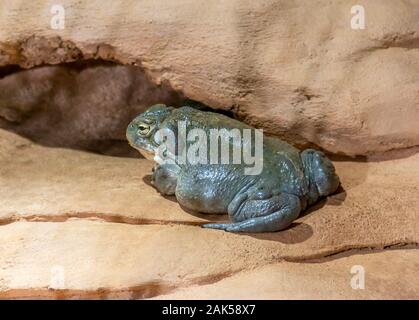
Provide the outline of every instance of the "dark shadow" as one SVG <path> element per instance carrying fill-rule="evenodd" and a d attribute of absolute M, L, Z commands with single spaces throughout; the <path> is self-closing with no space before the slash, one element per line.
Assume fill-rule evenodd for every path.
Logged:
<path fill-rule="evenodd" d="M 316 203 L 310 206 L 305 210 L 301 212 L 299 217 L 303 217 L 323 208 L 326 205 L 338 206 L 342 204 L 346 198 L 347 194 L 345 190 L 341 184 L 336 191 L 336 192 L 331 195 L 327 197 L 320 198 Z"/>
<path fill-rule="evenodd" d="M 301 243 L 309 239 L 313 234 L 313 230 L 311 226 L 307 224 L 303 223 L 294 222 L 287 228 L 281 231 L 268 233 L 245 233 L 249 236 L 257 239 L 269 241 L 275 241 L 280 242 L 284 244 L 294 244 Z"/>
<path fill-rule="evenodd" d="M 409 148 L 393 150 L 382 153 L 383 154 L 372 155 L 368 157 L 368 162 L 378 162 L 395 160 L 408 158 L 415 155 L 419 152 L 419 146 L 415 146 Z"/>
<path fill-rule="evenodd" d="M 14 64 L 10 64 L 12 65 L 8 65 L 0 67 L 0 79 L 5 77 L 11 74 L 25 70 L 19 66 L 19 65 Z"/>
<path fill-rule="evenodd" d="M 168 82 L 154 83 L 140 66 L 124 65 L 101 59 L 80 59 L 73 62 L 51 65 L 42 65 L 27 69 L 14 65 L 0 67 L 0 128 L 13 132 L 44 146 L 81 150 L 118 157 L 139 157 L 125 139 L 125 130 L 131 120 L 150 106 L 159 103 L 176 106 L 182 105 L 185 98 L 179 90 L 172 88 Z"/>
<path fill-rule="evenodd" d="M 345 200 L 347 196 L 347 193 L 342 184 L 338 186 L 338 189 L 333 194 L 328 196 L 326 199 L 326 203 L 327 205 L 340 206 Z"/>
<path fill-rule="evenodd" d="M 151 179 L 152 175 L 147 175 L 143 176 L 143 179 L 142 179 L 145 184 L 149 186 L 153 187 L 152 182 L 151 184 Z"/>
<path fill-rule="evenodd" d="M 96 141 L 92 140 L 91 146 L 89 151 L 103 155 L 111 156 L 116 157 L 123 157 L 130 158 L 145 159 L 137 150 L 133 148 L 128 144 L 127 140 L 119 140 L 113 139 L 111 140 L 98 140 Z"/>
<path fill-rule="evenodd" d="M 369 169 L 369 159 L 365 156 L 361 156 L 351 157 L 343 155 L 335 154 L 328 154 L 327 156 L 333 161 L 336 169 L 336 172 L 340 179 L 341 183 L 340 187 L 334 194 L 330 196 L 330 204 L 341 202 L 345 200 L 348 192 L 353 188 L 364 183 L 367 178 Z"/>
<path fill-rule="evenodd" d="M 342 154 L 333 154 L 319 148 L 315 148 L 318 149 L 324 152 L 328 157 L 331 160 L 335 162 L 349 162 L 347 161 L 353 162 L 364 163 L 368 162 L 368 160 L 366 156 L 360 156 L 362 155 L 354 156 L 349 156 Z"/>
<path fill-rule="evenodd" d="M 174 106 L 176 107 L 187 106 L 191 107 L 200 111 L 217 113 L 222 114 L 231 118 L 235 118 L 235 114 L 230 110 L 214 109 L 200 102 L 194 100 L 188 99 L 186 99 L 182 101 L 180 105 Z"/>
<path fill-rule="evenodd" d="M 325 206 L 327 202 L 327 198 L 322 198 L 319 200 L 314 204 L 310 206 L 300 213 L 299 218 L 300 216 L 300 218 L 310 214 L 320 209 Z"/>

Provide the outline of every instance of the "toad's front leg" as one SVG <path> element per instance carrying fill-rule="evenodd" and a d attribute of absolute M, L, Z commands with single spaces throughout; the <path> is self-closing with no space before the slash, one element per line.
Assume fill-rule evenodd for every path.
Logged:
<path fill-rule="evenodd" d="M 299 198 L 294 195 L 283 193 L 272 195 L 268 195 L 257 192 L 253 194 L 242 194 L 237 196 L 229 206 L 228 211 L 230 217 L 234 223 L 212 223 L 203 225 L 204 228 L 209 228 L 220 229 L 233 232 L 272 232 L 281 230 L 289 226 L 298 216 L 301 210 L 301 206 Z"/>
<path fill-rule="evenodd" d="M 174 164 L 163 164 L 161 165 L 156 165 L 153 169 L 152 180 L 151 182 L 160 193 L 164 195 L 174 195 L 176 190 L 178 174 L 180 170 L 178 166 Z"/>

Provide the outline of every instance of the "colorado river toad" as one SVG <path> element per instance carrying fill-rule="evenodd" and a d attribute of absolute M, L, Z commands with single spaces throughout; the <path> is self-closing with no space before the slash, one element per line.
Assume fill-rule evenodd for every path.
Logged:
<path fill-rule="evenodd" d="M 256 135 L 250 148 L 251 154 L 261 153 L 261 169 L 245 174 L 245 168 L 249 169 L 249 163 L 234 161 L 218 161 L 223 153 L 223 145 L 229 147 L 227 155 L 232 157 L 237 141 L 244 143 L 245 130 L 257 130 L 239 121 L 217 113 L 200 111 L 190 107 L 173 108 L 162 105 L 154 105 L 134 119 L 129 125 L 126 132 L 129 144 L 145 155 L 151 154 L 159 163 L 153 169 L 152 182 L 158 191 L 165 195 L 175 195 L 180 205 L 198 212 L 214 214 L 227 213 L 233 223 L 207 223 L 202 227 L 237 232 L 270 232 L 282 230 L 290 225 L 308 205 L 315 203 L 319 198 L 333 193 L 339 187 L 339 179 L 331 162 L 322 152 L 311 149 L 301 151 L 277 138 L 262 136 L 260 149 L 258 149 Z M 232 135 L 219 135 L 216 143 L 220 142 L 221 152 L 211 161 L 212 153 L 220 151 L 218 144 L 215 149 L 210 144 L 214 130 L 224 130 L 228 133 L 234 131 L 238 136 L 238 140 L 234 140 Z M 164 145 L 169 140 L 162 138 L 162 132 L 173 132 L 174 142 Z M 193 132 L 192 136 L 183 140 L 179 134 L 181 129 L 180 123 L 184 126 L 185 132 Z M 184 155 L 195 155 L 199 153 L 201 161 L 185 161 Z M 196 146 L 197 141 L 201 142 L 200 147 L 208 148 L 209 152 L 200 153 L 202 150 Z M 158 154 L 162 154 L 171 160 L 162 162 Z"/>

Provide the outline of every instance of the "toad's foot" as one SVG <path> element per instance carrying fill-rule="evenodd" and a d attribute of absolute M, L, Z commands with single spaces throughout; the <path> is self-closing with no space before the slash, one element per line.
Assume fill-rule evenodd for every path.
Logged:
<path fill-rule="evenodd" d="M 153 169 L 152 179 L 152 183 L 159 192 L 164 195 L 174 195 L 176 190 L 177 182 L 177 177 L 179 170 L 179 166 L 172 164 L 164 164 L 160 165 L 156 165 Z"/>

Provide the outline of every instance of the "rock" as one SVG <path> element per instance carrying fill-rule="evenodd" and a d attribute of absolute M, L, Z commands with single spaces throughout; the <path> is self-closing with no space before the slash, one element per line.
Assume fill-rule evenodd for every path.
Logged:
<path fill-rule="evenodd" d="M 363 252 L 368 249 L 417 248 L 418 243 L 417 190 L 419 183 L 419 154 L 407 155 L 400 159 L 364 162 L 334 161 L 344 188 L 304 214 L 288 229 L 282 232 L 261 234 L 237 234 L 199 228 L 203 222 L 225 220 L 226 216 L 210 216 L 184 211 L 173 199 L 161 197 L 146 181 L 153 164 L 145 159 L 119 158 L 66 149 L 44 147 L 4 130 L 0 130 L 0 200 L 0 239 L 7 239 L 0 248 L 0 298 L 46 297 L 50 298 L 148 298 L 170 293 L 182 295 L 182 287 L 203 286 L 236 274 L 251 283 L 259 277 L 265 284 L 268 276 L 283 272 L 293 273 L 294 264 L 297 271 L 284 286 L 295 284 L 295 295 L 303 295 L 307 281 L 315 271 L 327 266 L 333 272 L 325 281 L 320 296 L 328 296 L 335 287 L 337 296 L 355 298 L 357 293 L 344 289 L 342 270 L 347 274 L 348 264 L 362 264 L 374 271 L 373 280 L 375 284 L 387 275 L 390 279 L 376 291 L 365 291 L 359 297 L 417 297 L 417 291 L 403 285 L 410 281 L 412 276 L 406 272 L 406 263 L 416 270 L 417 251 L 403 251 L 395 256 L 391 273 L 379 273 L 377 260 L 384 264 L 392 252 L 372 258 L 356 258 L 323 264 L 329 257 L 338 258 L 339 254 Z M 237 277 L 219 283 L 223 295 L 233 294 L 237 288 L 229 286 L 230 280 L 233 286 Z M 281 297 L 290 292 L 281 286 L 280 292 L 266 293 L 266 298 Z M 314 285 L 308 288 L 305 297 L 312 297 Z M 317 267 L 307 262 L 322 261 L 322 267 Z M 392 285 L 397 286 L 393 292 L 385 291 Z"/>
<path fill-rule="evenodd" d="M 61 30 L 52 29 L 50 9 L 42 0 L 23 4 L 7 2 L 8 11 L 0 21 L 0 65 L 9 68 L 17 65 L 24 68 L 89 59 L 100 59 L 142 67 L 156 84 L 164 83 L 188 97 L 219 109 L 230 110 L 240 119 L 298 145 L 316 145 L 330 152 L 351 155 L 363 155 L 416 146 L 419 141 L 417 90 L 419 83 L 419 30 L 416 0 L 400 6 L 397 2 L 366 0 L 362 3 L 365 9 L 366 29 L 354 30 L 350 27 L 352 3 L 342 0 L 332 2 L 324 0 L 318 2 L 265 0 L 256 2 L 235 0 L 221 5 L 200 0 L 178 0 L 169 2 L 160 0 L 151 2 L 114 2 L 112 6 L 101 6 L 85 1 L 63 6 L 65 10 L 65 28 Z"/>
<path fill-rule="evenodd" d="M 203 233 L 202 229 L 191 226 L 165 226 L 153 225 L 145 226 L 77 220 L 57 223 L 51 222 L 36 223 L 18 222 L 0 227 L 1 238 L 8 240 L 0 249 L 0 298 L 148 298 L 171 293 L 167 298 L 231 298 L 240 291 L 236 298 L 252 299 L 257 298 L 275 299 L 284 298 L 417 298 L 419 294 L 419 284 L 416 277 L 418 250 L 405 250 L 351 257 L 324 263 L 278 262 L 275 242 L 256 240 L 238 235 L 216 232 Z M 350 288 L 351 268 L 355 265 L 362 265 L 366 270 L 366 291 L 355 291 Z M 384 261 L 393 261 L 389 267 L 383 268 Z M 260 285 L 250 290 L 258 280 Z"/>
<path fill-rule="evenodd" d="M 394 250 L 370 254 L 356 254 L 331 261 L 312 263 L 296 263 L 284 262 L 266 265 L 249 271 L 244 271 L 206 285 L 195 285 L 166 294 L 158 295 L 156 299 L 198 299 L 202 300 L 221 299 L 257 300 L 262 299 L 313 299 L 317 300 L 336 299 L 417 299 L 419 295 L 419 282 L 416 275 L 419 264 L 419 252 L 415 250 Z M 358 276 L 361 276 L 360 272 L 364 272 L 365 285 L 359 288 Z M 391 263 L 382 264 L 385 261 L 391 261 Z M 405 271 L 400 273 L 400 269 Z"/>
<path fill-rule="evenodd" d="M 363 30 L 351 30 L 351 4 L 344 0 L 315 2 L 283 0 L 208 2 L 197 0 L 114 2 L 110 7 L 83 0 L 65 5 L 65 29 L 53 29 L 49 4 L 38 0 L 25 3 L 6 1 L 7 9 L 0 20 L 0 236 L 0 298 L 201 298 L 277 299 L 282 298 L 326 299 L 419 299 L 419 284 L 417 279 L 419 232 L 418 217 L 419 155 L 418 98 L 419 50 L 418 0 L 400 5 L 393 1 L 363 0 L 367 27 Z M 156 101 L 175 105 L 187 97 L 225 112 L 298 146 L 316 146 L 334 154 L 335 163 L 343 188 L 304 213 L 287 229 L 281 232 L 261 234 L 237 234 L 199 228 L 206 221 L 226 221 L 226 215 L 204 215 L 184 210 L 172 197 L 162 197 L 150 186 L 149 175 L 153 164 L 147 160 L 100 155 L 74 149 L 88 149 L 111 155 L 133 155 L 124 139 L 124 128 L 132 117 Z M 351 287 L 351 268 L 357 265 L 365 269 L 365 289 L 355 290 Z M 349 160 L 335 154 L 364 156 Z"/>
<path fill-rule="evenodd" d="M 196 223 L 203 220 L 187 214 L 171 198 L 166 200 L 160 196 L 148 182 L 147 175 L 150 175 L 153 163 L 145 160 L 102 156 L 75 150 L 42 147 L 32 143 L 27 140 L 7 131 L 0 130 L 0 175 L 2 179 L 0 186 L 2 202 L 0 220 L 5 223 L 23 218 L 30 220 L 62 221 L 72 217 L 95 218 L 108 221 L 134 223 L 158 223 L 162 220 L 190 223 Z"/>

